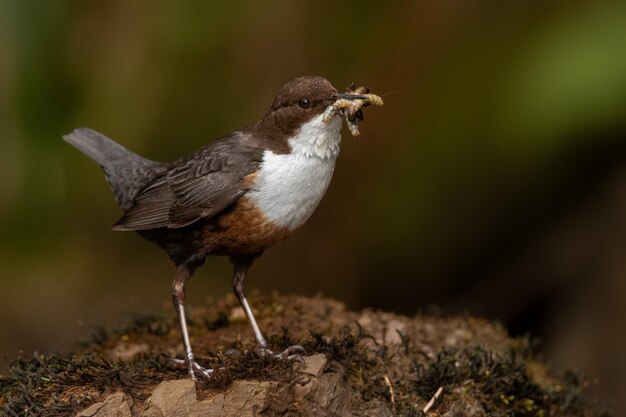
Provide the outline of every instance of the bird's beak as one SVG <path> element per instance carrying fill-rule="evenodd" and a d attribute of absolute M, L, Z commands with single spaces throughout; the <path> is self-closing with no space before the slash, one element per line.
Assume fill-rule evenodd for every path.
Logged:
<path fill-rule="evenodd" d="M 344 99 L 351 100 L 360 99 L 364 100 L 368 98 L 367 97 L 360 95 L 349 94 L 341 93 L 336 93 L 335 95 L 334 93 L 333 99 Z"/>

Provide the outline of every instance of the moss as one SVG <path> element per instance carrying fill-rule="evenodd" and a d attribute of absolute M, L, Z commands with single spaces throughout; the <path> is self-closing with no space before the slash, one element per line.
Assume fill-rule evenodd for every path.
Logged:
<path fill-rule="evenodd" d="M 307 354 L 323 353 L 328 359 L 325 372 L 340 372 L 366 403 L 374 400 L 385 403 L 400 416 L 420 416 L 422 408 L 440 386 L 445 391 L 434 407 L 441 414 L 467 404 L 474 404 L 489 416 L 603 416 L 585 397 L 583 379 L 571 372 L 554 373 L 544 366 L 534 353 L 534 346 L 526 339 L 509 339 L 500 327 L 479 319 L 420 316 L 411 319 L 386 313 L 366 311 L 357 313 L 346 311 L 336 302 L 319 298 L 283 297 L 275 295 L 253 299 L 261 326 L 269 330 L 270 347 L 278 351 L 294 344 L 303 344 Z M 34 354 L 31 358 L 19 357 L 11 363 L 8 377 L 0 377 L 0 415 L 19 416 L 44 415 L 52 416 L 71 415 L 118 389 L 131 396 L 139 407 L 161 380 L 187 378 L 186 368 L 174 365 L 170 358 L 171 352 L 180 352 L 180 336 L 173 311 L 170 315 L 148 314 L 127 316 L 118 326 L 99 329 L 90 340 L 68 356 Z M 200 364 L 221 369 L 209 380 L 202 383 L 199 390 L 222 390 L 238 379 L 277 381 L 281 387 L 287 387 L 300 377 L 292 363 L 259 356 L 253 353 L 254 344 L 250 338 L 241 341 L 241 335 L 250 333 L 247 323 L 231 314 L 237 301 L 227 298 L 205 309 L 196 309 L 190 313 L 190 333 Z M 392 402 L 390 384 L 395 392 Z"/>
<path fill-rule="evenodd" d="M 542 387 L 529 377 L 526 367 L 530 352 L 513 348 L 506 355 L 499 355 L 480 347 L 474 347 L 461 350 L 446 350 L 439 353 L 435 358 L 429 359 L 427 364 L 415 363 L 417 378 L 414 384 L 416 393 L 424 398 L 429 398 L 440 385 L 448 392 L 471 383 L 473 394 L 477 396 L 488 415 L 520 416 L 584 415 L 585 405 L 582 395 L 582 386 L 579 379 L 570 372 L 560 378 L 559 387 Z"/>
<path fill-rule="evenodd" d="M 123 335 L 129 336 L 132 335 L 150 335 L 163 336 L 169 333 L 175 326 L 175 322 L 172 317 L 161 313 L 146 312 L 144 313 L 126 313 L 118 323 L 114 325 L 104 326 L 96 326 L 92 331 L 89 339 L 79 344 L 83 347 L 87 347 L 97 345 L 103 345 L 108 341 L 112 339 L 116 339 Z"/>
<path fill-rule="evenodd" d="M 31 415 L 64 416 L 94 402 L 102 393 L 112 390 L 121 389 L 137 399 L 142 400 L 150 387 L 164 379 L 181 378 L 186 372 L 171 367 L 167 358 L 162 355 L 140 357 L 130 362 L 111 362 L 104 359 L 100 354 L 89 354 L 64 358 L 54 355 L 47 356 L 36 354 L 31 358 L 20 357 L 10 364 L 9 377 L 0 378 L 0 396 L 5 400 L 2 409 L 9 415 Z"/>

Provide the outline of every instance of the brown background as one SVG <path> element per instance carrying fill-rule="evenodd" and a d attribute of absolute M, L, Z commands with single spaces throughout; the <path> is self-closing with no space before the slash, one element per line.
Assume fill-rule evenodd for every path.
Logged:
<path fill-rule="evenodd" d="M 301 74 L 322 74 L 341 89 L 354 80 L 385 96 L 386 107 L 368 109 L 358 140 L 346 135 L 331 188 L 314 216 L 296 236 L 265 254 L 251 270 L 249 288 L 306 294 L 320 292 L 344 301 L 352 308 L 370 306 L 411 314 L 435 305 L 446 314 L 466 312 L 503 321 L 514 335 L 528 332 L 543 339 L 543 349 L 553 362 L 600 378 L 603 398 L 618 398 L 626 385 L 626 278 L 626 8 L 615 2 L 444 1 L 396 2 L 243 2 L 231 5 L 186 1 L 7 1 L 0 3 L 0 345 L 1 369 L 19 352 L 66 350 L 98 324 L 117 321 L 125 312 L 168 309 L 172 268 L 165 254 L 133 234 L 107 231 L 120 213 L 98 167 L 61 141 L 61 135 L 80 125 L 96 128 L 147 158 L 171 160 L 263 116 L 280 85 Z M 230 291 L 230 269 L 226 260 L 215 258 L 197 273 L 190 287 L 191 306 Z M 623 400 L 613 403 L 617 413 L 626 411 Z"/>

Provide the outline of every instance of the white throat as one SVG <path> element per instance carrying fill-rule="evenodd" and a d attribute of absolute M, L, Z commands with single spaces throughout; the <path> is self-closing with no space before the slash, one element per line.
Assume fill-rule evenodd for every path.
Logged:
<path fill-rule="evenodd" d="M 279 226 L 294 230 L 306 222 L 319 203 L 330 183 L 339 149 L 342 120 L 338 115 L 326 124 L 320 115 L 305 123 L 288 142 L 291 148 L 290 154 L 277 155 L 270 151 L 265 151 L 261 165 L 253 187 L 246 196 L 251 199 L 270 221 Z"/>

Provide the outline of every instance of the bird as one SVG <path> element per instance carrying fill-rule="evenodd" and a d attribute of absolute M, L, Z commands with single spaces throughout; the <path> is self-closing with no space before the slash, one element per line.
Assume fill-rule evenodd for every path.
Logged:
<path fill-rule="evenodd" d="M 369 105 L 368 97 L 353 92 L 339 93 L 328 80 L 318 76 L 303 76 L 288 82 L 277 93 L 268 112 L 258 121 L 246 128 L 234 132 L 172 162 L 157 162 L 141 157 L 93 129 L 79 127 L 62 138 L 100 165 L 124 215 L 111 228 L 115 231 L 134 231 L 166 251 L 176 267 L 171 294 L 183 340 L 184 360 L 180 360 L 187 368 L 189 376 L 196 382 L 199 376 L 210 378 L 215 369 L 205 368 L 198 363 L 191 346 L 185 313 L 185 298 L 187 283 L 197 268 L 203 265 L 209 256 L 228 256 L 233 265 L 232 288 L 252 328 L 256 341 L 255 353 L 285 359 L 301 358 L 303 347 L 292 346 L 279 353 L 271 352 L 245 295 L 245 279 L 251 265 L 265 250 L 286 239 L 305 224 L 320 202 L 331 181 L 341 143 L 342 112 L 332 107 L 335 102 L 347 103 L 353 100 L 361 100 L 358 104 Z"/>

